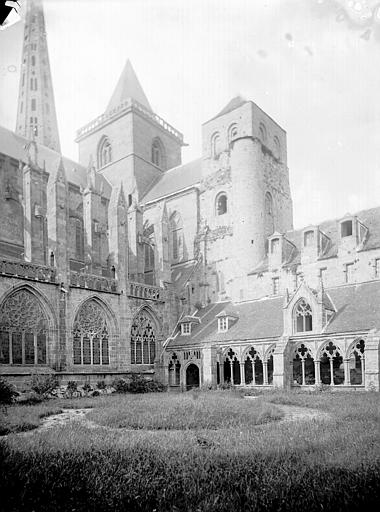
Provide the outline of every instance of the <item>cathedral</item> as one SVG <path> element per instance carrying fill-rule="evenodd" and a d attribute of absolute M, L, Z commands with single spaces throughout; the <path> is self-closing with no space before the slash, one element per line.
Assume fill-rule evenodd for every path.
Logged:
<path fill-rule="evenodd" d="M 136 373 L 161 381 L 173 390 L 227 384 L 266 388 L 329 386 L 334 388 L 380 390 L 380 206 L 294 231 L 293 208 L 288 176 L 286 131 L 253 102 L 235 96 L 220 112 L 202 125 L 202 154 L 198 159 L 182 165 L 183 135 L 153 111 L 131 64 L 128 60 L 104 112 L 77 131 L 78 161 L 74 162 L 61 154 L 43 11 L 41 0 L 29 0 L 25 19 L 16 130 L 0 129 L 0 375 L 23 387 L 34 373 L 55 374 L 63 385 L 69 380 L 94 383 L 103 378 L 107 382 Z"/>

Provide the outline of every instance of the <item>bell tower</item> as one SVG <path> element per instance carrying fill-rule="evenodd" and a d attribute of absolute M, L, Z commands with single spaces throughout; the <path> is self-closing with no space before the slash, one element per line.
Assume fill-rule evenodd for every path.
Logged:
<path fill-rule="evenodd" d="M 60 153 L 60 145 L 51 74 L 49 60 L 42 0 L 28 0 L 25 20 L 19 92 L 17 116 L 16 133 L 33 140 Z"/>

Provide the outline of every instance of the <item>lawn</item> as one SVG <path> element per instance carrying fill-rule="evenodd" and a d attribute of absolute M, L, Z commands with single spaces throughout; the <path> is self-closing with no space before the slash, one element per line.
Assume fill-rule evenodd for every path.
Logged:
<path fill-rule="evenodd" d="M 0 442 L 0 458 L 2 510 L 75 511 L 100 510 L 147 511 L 218 511 L 281 510 L 298 511 L 331 510 L 338 511 L 375 509 L 380 497 L 380 396 L 376 393 L 324 393 L 316 395 L 273 393 L 249 400 L 228 392 L 142 395 L 124 395 L 54 402 L 55 406 L 94 407 L 87 417 L 100 426 L 92 429 L 79 422 L 44 431 L 36 431 L 25 436 L 12 435 Z M 298 422 L 278 422 L 279 413 L 274 402 L 317 408 L 330 414 L 328 419 Z M 44 406 L 52 410 L 52 401 Z"/>

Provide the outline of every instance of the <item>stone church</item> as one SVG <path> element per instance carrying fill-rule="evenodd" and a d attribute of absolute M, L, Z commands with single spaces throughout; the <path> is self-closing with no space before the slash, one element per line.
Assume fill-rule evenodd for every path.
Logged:
<path fill-rule="evenodd" d="M 41 0 L 29 0 L 25 22 L 16 131 L 0 128 L 0 374 L 21 385 L 34 373 L 55 373 L 60 381 L 97 382 L 137 373 L 163 381 L 173 389 L 226 384 L 282 388 L 325 385 L 379 390 L 380 290 L 380 207 L 294 230 L 285 131 L 253 102 L 236 96 L 219 113 L 202 125 L 202 155 L 195 161 L 181 164 L 182 134 L 153 111 L 129 60 L 103 113 L 76 132 L 79 158 L 77 163 L 61 155 L 43 11 Z"/>

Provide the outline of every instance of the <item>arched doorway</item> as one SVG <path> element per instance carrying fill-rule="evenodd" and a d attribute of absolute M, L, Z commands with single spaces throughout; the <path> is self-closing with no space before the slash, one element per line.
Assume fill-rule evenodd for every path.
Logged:
<path fill-rule="evenodd" d="M 194 388 L 199 387 L 200 383 L 199 369 L 197 365 L 193 364 L 191 364 L 187 367 L 186 372 L 186 386 L 187 390 Z"/>

